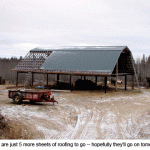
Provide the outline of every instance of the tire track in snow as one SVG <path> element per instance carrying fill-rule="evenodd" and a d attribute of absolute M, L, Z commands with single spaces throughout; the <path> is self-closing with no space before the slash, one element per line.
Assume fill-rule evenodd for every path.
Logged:
<path fill-rule="evenodd" d="M 95 107 L 91 104 L 89 109 L 88 104 L 84 104 L 82 105 L 77 105 L 76 107 L 78 110 L 78 118 L 75 128 L 73 130 L 72 134 L 71 139 L 95 139 L 99 136 L 98 134 L 97 127 L 97 123 L 99 119 L 100 113 L 100 111 Z M 91 110 L 91 105 L 92 107 L 92 108 Z"/>
<path fill-rule="evenodd" d="M 116 114 L 112 111 L 108 110 L 106 110 L 106 112 L 103 116 L 101 120 L 100 129 L 101 127 L 102 138 L 105 139 L 117 139 L 119 138 L 118 131 L 117 123 L 116 122 L 117 118 Z"/>
<path fill-rule="evenodd" d="M 78 108 L 79 110 L 80 115 L 79 113 L 78 118 L 76 125 L 72 134 L 71 139 L 78 139 L 78 138 L 80 134 L 81 132 L 82 134 L 82 131 L 86 123 L 88 118 L 87 117 L 87 113 L 85 107 L 81 107 L 83 108 Z"/>

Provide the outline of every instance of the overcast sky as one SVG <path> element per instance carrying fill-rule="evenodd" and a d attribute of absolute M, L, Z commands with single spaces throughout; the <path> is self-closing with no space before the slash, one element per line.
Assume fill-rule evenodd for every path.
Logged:
<path fill-rule="evenodd" d="M 135 58 L 140 57 L 144 54 L 149 57 L 150 53 L 150 0 L 0 0 L 0 57 L 10 57 L 17 56 L 15 57 L 25 56 L 29 50 L 38 47 L 48 47 L 73 46 L 128 46 L 132 53 Z"/>

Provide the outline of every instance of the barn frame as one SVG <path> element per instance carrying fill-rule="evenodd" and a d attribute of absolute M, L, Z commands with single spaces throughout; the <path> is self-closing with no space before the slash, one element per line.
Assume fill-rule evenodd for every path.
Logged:
<path fill-rule="evenodd" d="M 95 80 L 97 84 L 97 77 L 101 76 L 105 78 L 105 92 L 106 94 L 107 81 L 107 77 L 116 77 L 116 81 L 118 80 L 118 76 L 124 76 L 125 78 L 125 91 L 127 88 L 127 75 L 131 75 L 133 76 L 132 89 L 134 89 L 134 78 L 136 78 L 136 81 L 140 92 L 140 89 L 136 72 L 134 60 L 131 52 L 127 46 L 79 46 L 74 47 L 64 47 L 57 49 L 47 49 L 37 48 L 30 50 L 27 54 L 18 64 L 13 70 L 13 71 L 17 71 L 16 86 L 18 85 L 18 77 L 20 73 L 27 73 L 28 77 L 30 73 L 32 77 L 32 86 L 33 84 L 34 75 L 35 73 L 42 74 L 47 74 L 47 86 L 48 84 L 48 75 L 51 74 L 57 74 L 57 84 L 59 80 L 59 75 L 70 75 L 70 88 L 73 89 L 73 76 L 77 75 L 80 76 L 95 76 Z M 115 85 L 115 89 L 117 92 L 118 87 L 117 86 L 117 81 Z"/>

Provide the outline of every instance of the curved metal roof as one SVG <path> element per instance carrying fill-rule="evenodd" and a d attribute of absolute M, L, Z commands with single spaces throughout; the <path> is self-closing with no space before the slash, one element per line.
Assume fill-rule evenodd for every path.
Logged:
<path fill-rule="evenodd" d="M 50 55 L 45 61 L 40 68 L 41 69 L 42 69 L 53 72 L 61 72 L 84 73 L 88 73 L 107 74 L 111 74 L 122 51 L 128 47 L 124 46 L 118 46 L 104 47 L 98 46 L 94 47 L 90 46 L 92 47 L 73 47 L 65 49 L 53 49 L 51 54 Z"/>

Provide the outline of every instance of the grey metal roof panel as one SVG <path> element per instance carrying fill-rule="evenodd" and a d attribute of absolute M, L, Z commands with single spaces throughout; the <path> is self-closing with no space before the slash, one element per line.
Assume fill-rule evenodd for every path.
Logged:
<path fill-rule="evenodd" d="M 121 51 L 126 47 L 120 47 L 119 49 L 115 50 L 110 49 L 100 50 L 94 50 L 90 48 L 89 50 L 73 50 L 69 51 L 67 50 L 59 51 L 57 50 L 52 52 L 40 68 L 46 70 L 72 71 L 84 71 L 102 73 L 107 73 L 111 74 L 121 53 Z"/>

